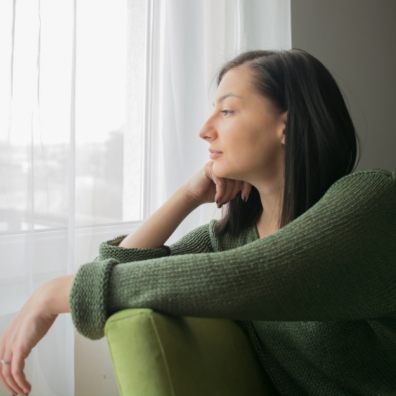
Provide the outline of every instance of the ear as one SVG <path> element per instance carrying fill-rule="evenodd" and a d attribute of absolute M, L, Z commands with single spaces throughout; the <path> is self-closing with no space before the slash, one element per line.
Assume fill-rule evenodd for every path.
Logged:
<path fill-rule="evenodd" d="M 285 132 L 287 124 L 287 111 L 283 113 L 282 113 L 280 117 L 280 118 L 279 137 L 282 145 L 285 145 L 285 138 L 286 140 Z"/>

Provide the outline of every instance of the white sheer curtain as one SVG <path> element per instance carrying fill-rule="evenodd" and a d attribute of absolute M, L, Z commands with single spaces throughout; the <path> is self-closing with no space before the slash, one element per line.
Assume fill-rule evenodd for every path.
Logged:
<path fill-rule="evenodd" d="M 0 332 L 39 285 L 51 278 L 76 271 L 81 264 L 88 262 L 96 256 L 99 243 L 121 233 L 128 233 L 156 209 L 183 183 L 207 161 L 207 147 L 197 134 L 212 109 L 216 73 L 223 63 L 241 51 L 264 48 L 290 48 L 290 0 L 166 0 L 2 0 L 0 4 L 0 176 L 0 250 L 3 256 L 0 271 Z M 108 395 L 115 391 L 105 340 L 93 342 L 80 338 L 74 355 L 75 335 L 69 315 L 62 315 L 26 361 L 26 373 L 33 386 L 32 395 Z M 191 214 L 170 238 L 169 244 L 189 230 L 220 214 L 214 205 L 206 205 Z"/>
<path fill-rule="evenodd" d="M 222 64 L 242 51 L 254 49 L 287 49 L 291 47 L 290 1 L 258 0 L 171 0 L 154 2 L 153 60 L 154 76 L 150 91 L 153 96 L 151 102 L 151 116 L 152 126 L 150 130 L 151 142 L 149 148 L 150 178 L 151 183 L 148 196 L 148 213 L 160 206 L 173 192 L 208 160 L 208 145 L 198 135 L 200 129 L 211 112 L 216 88 L 215 76 Z M 214 205 L 208 204 L 193 212 L 182 223 L 169 240 L 171 242 L 179 238 L 187 231 L 221 214 Z"/>

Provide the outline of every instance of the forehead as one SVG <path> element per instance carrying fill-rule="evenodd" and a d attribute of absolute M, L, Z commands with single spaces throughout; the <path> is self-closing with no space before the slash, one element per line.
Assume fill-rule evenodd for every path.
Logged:
<path fill-rule="evenodd" d="M 251 71 L 245 66 L 240 66 L 229 70 L 224 74 L 220 83 L 216 90 L 215 99 L 215 103 L 226 97 L 235 97 L 245 98 L 253 94 L 251 82 Z"/>

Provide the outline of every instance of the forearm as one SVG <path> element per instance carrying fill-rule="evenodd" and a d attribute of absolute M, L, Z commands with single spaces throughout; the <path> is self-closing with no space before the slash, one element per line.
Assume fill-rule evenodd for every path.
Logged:
<path fill-rule="evenodd" d="M 140 226 L 136 232 L 132 233 L 122 240 L 119 246 L 126 248 L 154 248 L 161 247 L 165 243 L 185 217 L 195 209 L 198 205 L 195 201 L 189 198 L 184 187 L 180 187 L 170 198 L 167 202 L 151 215 L 149 219 Z"/>
<path fill-rule="evenodd" d="M 74 275 L 66 275 L 54 279 L 48 282 L 43 285 L 35 292 L 40 302 L 46 311 L 50 314 L 58 315 L 58 314 L 70 312 L 69 300 L 72 284 L 74 280 Z"/>

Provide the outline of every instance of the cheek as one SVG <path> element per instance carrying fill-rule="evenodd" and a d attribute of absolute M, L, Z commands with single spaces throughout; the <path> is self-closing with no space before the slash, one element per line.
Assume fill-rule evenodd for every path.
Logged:
<path fill-rule="evenodd" d="M 270 137 L 266 135 L 265 131 L 263 132 L 262 130 L 258 131 L 247 130 L 246 133 L 240 134 L 233 139 L 234 146 L 241 154 L 250 155 L 254 154 L 256 155 L 264 149 L 271 146 L 271 141 Z"/>
<path fill-rule="evenodd" d="M 251 170 L 263 167 L 268 167 L 274 160 L 278 151 L 278 143 L 270 125 L 258 128 L 256 125 L 247 125 L 248 123 L 244 122 L 238 125 L 233 125 L 232 128 L 223 131 L 224 133 L 222 141 L 222 146 L 224 151 L 224 155 L 214 162 L 213 171 L 220 177 L 224 177 L 231 175 L 236 175 L 240 172 L 244 173 Z"/>
<path fill-rule="evenodd" d="M 255 167 L 266 166 L 273 161 L 277 155 L 279 146 L 277 141 L 271 134 L 261 131 L 259 133 L 255 133 L 248 136 L 236 143 L 236 151 L 235 155 L 236 165 L 243 167 Z"/>

